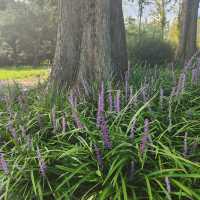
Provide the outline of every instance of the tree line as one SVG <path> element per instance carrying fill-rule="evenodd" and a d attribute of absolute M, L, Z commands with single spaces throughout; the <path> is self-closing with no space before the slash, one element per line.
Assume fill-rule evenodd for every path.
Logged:
<path fill-rule="evenodd" d="M 51 2 L 47 0 L 41 1 L 33 0 L 27 1 L 1 0 L 0 5 L 0 66 L 11 65 L 31 65 L 35 66 L 39 65 L 42 61 L 52 61 L 53 59 L 56 40 L 57 25 L 56 20 L 56 6 Z"/>
<path fill-rule="evenodd" d="M 86 0 L 83 2 L 79 0 L 29 0 L 25 1 L 5 0 L 0 0 L 0 65 L 23 65 L 27 64 L 35 66 L 45 62 L 51 62 L 53 66 L 51 74 L 51 79 L 56 87 L 70 87 L 81 84 L 86 80 L 92 81 L 97 80 L 111 79 L 114 77 L 119 80 L 123 79 L 128 68 L 127 42 L 122 6 L 122 0 Z M 154 17 L 160 28 L 161 39 L 165 40 L 165 31 L 167 23 L 167 13 L 169 9 L 176 8 L 178 36 L 178 45 L 176 51 L 176 58 L 183 65 L 197 50 L 197 27 L 199 0 L 137 0 L 138 6 L 138 36 L 142 36 L 142 19 L 144 15 L 144 8 L 153 3 L 155 10 Z"/>

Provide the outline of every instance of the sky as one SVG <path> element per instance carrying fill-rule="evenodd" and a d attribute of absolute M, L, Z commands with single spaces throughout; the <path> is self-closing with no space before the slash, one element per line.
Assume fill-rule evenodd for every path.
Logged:
<path fill-rule="evenodd" d="M 124 16 L 126 17 L 130 17 L 128 16 L 136 18 L 138 14 L 138 10 L 137 3 L 131 3 L 126 0 L 124 0 L 123 6 L 124 12 Z M 151 13 L 152 13 L 154 9 L 155 9 L 153 5 L 149 5 L 145 8 L 144 13 L 144 18 L 149 18 L 150 14 Z M 168 16 L 167 16 L 169 20 L 174 18 L 175 16 L 173 9 L 172 11 L 171 9 L 169 13 L 168 11 Z M 200 8 L 199 10 L 199 17 L 200 15 Z"/>

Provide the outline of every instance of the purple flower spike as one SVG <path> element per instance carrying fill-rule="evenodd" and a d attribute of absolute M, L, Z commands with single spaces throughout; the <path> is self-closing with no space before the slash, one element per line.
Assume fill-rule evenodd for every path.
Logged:
<path fill-rule="evenodd" d="M 107 125 L 107 123 L 104 117 L 102 117 L 101 129 L 103 138 L 104 145 L 106 149 L 111 149 L 112 147 L 112 146 L 109 135 L 109 131 Z"/>
<path fill-rule="evenodd" d="M 113 109 L 113 103 L 112 90 L 112 89 L 110 84 L 109 95 L 108 93 L 109 106 L 111 113 Z"/>
<path fill-rule="evenodd" d="M 147 119 L 145 119 L 144 126 L 144 133 L 148 133 L 149 131 L 149 120 Z"/>
<path fill-rule="evenodd" d="M 142 154 L 144 153 L 146 145 L 149 139 L 150 138 L 148 133 L 149 131 L 149 120 L 147 119 L 145 119 L 144 128 L 144 134 L 143 132 L 142 140 L 140 146 L 140 150 Z"/>
<path fill-rule="evenodd" d="M 170 194 L 171 190 L 171 186 L 170 181 L 168 177 L 165 177 L 165 182 L 167 189 L 167 190 Z"/>
<path fill-rule="evenodd" d="M 6 175 L 10 174 L 9 173 L 8 166 L 6 160 L 4 158 L 4 154 L 2 153 L 0 153 L 0 166 L 2 170 L 3 170 Z"/>
<path fill-rule="evenodd" d="M 43 177 L 46 175 L 47 166 L 46 165 L 40 153 L 39 147 L 37 147 L 37 157 L 39 164 L 40 172 Z"/>
<path fill-rule="evenodd" d="M 51 112 L 51 117 L 52 125 L 55 132 L 57 128 L 56 119 L 56 109 L 55 105 L 54 105 Z"/>
<path fill-rule="evenodd" d="M 97 160 L 99 165 L 102 170 L 103 168 L 103 158 L 100 150 L 97 145 L 94 145 L 94 148 Z"/>
<path fill-rule="evenodd" d="M 97 126 L 99 127 L 101 122 L 102 114 L 104 111 L 104 84 L 102 81 L 100 90 L 99 95 L 98 104 L 97 119 Z"/>
<path fill-rule="evenodd" d="M 118 90 L 115 98 L 115 110 L 118 114 L 120 111 L 120 92 L 121 94 L 120 90 Z"/>
<path fill-rule="evenodd" d="M 143 154 L 145 150 L 146 145 L 148 140 L 148 137 L 146 133 L 144 133 L 142 139 L 140 146 L 140 152 Z"/>

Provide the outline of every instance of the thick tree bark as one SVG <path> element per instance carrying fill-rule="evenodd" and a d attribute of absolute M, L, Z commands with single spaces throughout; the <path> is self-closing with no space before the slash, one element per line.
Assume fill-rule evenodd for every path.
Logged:
<path fill-rule="evenodd" d="M 92 83 L 96 81 L 106 80 L 110 79 L 114 76 L 118 78 L 123 76 L 128 66 L 126 46 L 125 32 L 122 9 L 122 0 L 86 0 L 82 1 L 78 0 L 59 0 L 59 22 L 57 44 L 53 68 L 51 74 L 51 80 L 56 88 L 72 87 L 79 83 L 83 80 Z"/>
<path fill-rule="evenodd" d="M 183 0 L 182 2 L 181 15 L 180 28 L 180 32 L 179 45 L 177 53 L 177 57 L 180 61 L 183 64 L 189 60 L 195 53 L 197 49 L 197 30 L 198 12 L 199 4 L 200 0 Z"/>
<path fill-rule="evenodd" d="M 59 0 L 58 2 L 59 18 L 57 38 L 57 44 L 55 54 L 54 62 L 51 73 L 51 82 L 56 89 L 59 89 L 65 86 L 67 81 L 68 86 L 76 80 L 79 68 L 80 58 L 80 54 L 82 35 L 82 25 L 81 21 L 82 15 L 81 8 L 83 3 L 78 0 Z"/>

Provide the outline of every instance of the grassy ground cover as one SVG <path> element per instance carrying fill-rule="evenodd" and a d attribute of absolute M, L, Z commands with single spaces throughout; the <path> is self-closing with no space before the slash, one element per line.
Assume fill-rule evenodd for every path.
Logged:
<path fill-rule="evenodd" d="M 153 68 L 149 69 L 135 66 L 128 79 L 122 84 L 101 83 L 100 86 L 95 86 L 91 88 L 85 87 L 84 93 L 76 90 L 58 95 L 53 94 L 41 85 L 25 93 L 17 87 L 7 96 L 0 99 L 0 131 L 1 135 L 0 144 L 0 183 L 2 190 L 0 199 L 25 200 L 43 199 L 54 200 L 76 200 L 106 200 L 110 199 L 115 200 L 177 200 L 200 200 L 200 154 L 199 150 L 200 140 L 200 78 L 200 69 L 199 64 L 183 71 L 166 68 Z M 94 91 L 92 96 L 90 91 Z"/>
<path fill-rule="evenodd" d="M 47 68 L 41 67 L 34 68 L 30 67 L 26 66 L 28 67 L 18 67 L 16 68 L 12 67 L 8 67 L 0 68 L 0 80 L 17 80 L 39 78 L 46 78 L 48 76 L 48 72 Z"/>

